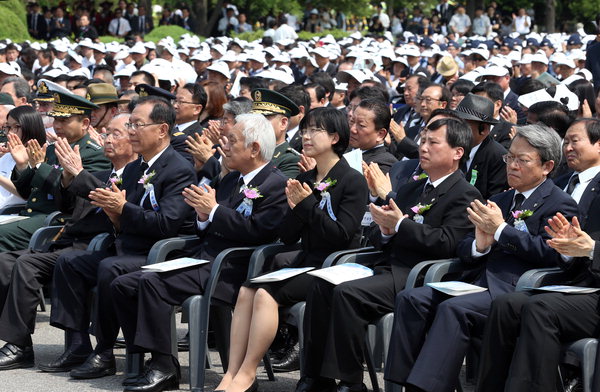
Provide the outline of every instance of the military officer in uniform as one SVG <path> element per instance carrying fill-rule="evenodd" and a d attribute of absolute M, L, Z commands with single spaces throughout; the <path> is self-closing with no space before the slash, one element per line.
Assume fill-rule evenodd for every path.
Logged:
<path fill-rule="evenodd" d="M 11 153 L 16 162 L 11 178 L 18 192 L 22 198 L 27 200 L 25 209 L 19 213 L 28 218 L 0 226 L 0 252 L 26 249 L 33 233 L 42 226 L 45 219 L 48 214 L 58 209 L 54 199 L 55 193 L 59 191 L 59 183 L 62 171 L 55 153 L 55 145 L 43 147 L 35 141 L 30 141 L 27 147 L 22 145 L 15 138 Z M 91 111 L 98 107 L 84 98 L 72 94 L 60 92 L 53 92 L 54 106 L 49 115 L 54 117 L 54 129 L 57 136 L 65 138 L 72 148 L 78 148 L 82 159 L 83 167 L 90 172 L 110 169 L 111 165 L 110 161 L 104 156 L 102 147 L 92 141 L 87 132 L 90 122 Z"/>
<path fill-rule="evenodd" d="M 253 104 L 251 112 L 262 114 L 271 122 L 275 133 L 276 141 L 276 147 L 271 161 L 275 166 L 289 178 L 295 178 L 299 173 L 298 163 L 300 159 L 300 154 L 291 148 L 289 144 L 286 140 L 286 134 L 288 126 L 289 118 L 298 114 L 299 110 L 298 106 L 285 96 L 275 91 L 267 89 L 257 89 L 252 92 Z"/>

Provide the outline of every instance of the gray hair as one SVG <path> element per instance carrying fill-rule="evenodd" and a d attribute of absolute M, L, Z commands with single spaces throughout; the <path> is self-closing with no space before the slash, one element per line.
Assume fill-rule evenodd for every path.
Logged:
<path fill-rule="evenodd" d="M 261 159 L 266 162 L 270 161 L 273 155 L 276 143 L 275 133 L 270 121 L 262 114 L 251 113 L 247 113 L 236 116 L 236 123 L 240 123 L 243 127 L 242 133 L 245 139 L 245 148 L 249 147 L 253 143 L 259 143 Z"/>
<path fill-rule="evenodd" d="M 31 101 L 31 90 L 29 85 L 27 81 L 23 78 L 15 76 L 6 78 L 2 83 L 2 86 L 12 83 L 14 83 L 13 87 L 15 92 L 16 97 L 19 98 L 25 97 L 28 103 Z"/>
<path fill-rule="evenodd" d="M 548 126 L 537 123 L 539 124 L 534 124 L 517 127 L 517 132 L 515 138 L 520 137 L 524 138 L 532 147 L 536 149 L 541 158 L 542 163 L 553 160 L 556 168 L 561 160 L 562 154 L 562 142 L 560 137 L 556 131 Z"/>
<path fill-rule="evenodd" d="M 224 104 L 223 107 L 224 110 L 236 116 L 247 113 L 249 113 L 252 107 L 252 101 L 248 100 L 234 100 Z"/>

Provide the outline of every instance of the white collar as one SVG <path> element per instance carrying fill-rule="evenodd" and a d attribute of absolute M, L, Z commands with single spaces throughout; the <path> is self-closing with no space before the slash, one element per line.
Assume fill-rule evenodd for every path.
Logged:
<path fill-rule="evenodd" d="M 169 146 L 169 145 L 166 147 L 154 156 L 147 162 L 148 166 L 148 167 L 144 173 L 145 174 L 149 169 L 164 152 Z M 142 162 L 144 162 L 143 158 L 142 157 Z"/>
<path fill-rule="evenodd" d="M 243 178 L 245 186 L 246 185 L 248 185 L 254 178 L 269 162 L 266 163 L 254 170 L 244 175 L 239 176 L 242 178 Z"/>
<path fill-rule="evenodd" d="M 522 194 L 525 196 L 525 200 L 529 198 L 534 191 L 546 181 L 547 181 L 547 179 L 543 181 L 539 184 L 539 185 L 533 188 L 523 192 L 518 192 L 515 188 L 515 196 L 518 194 Z"/>
<path fill-rule="evenodd" d="M 587 183 L 591 181 L 600 171 L 600 166 L 594 166 L 587 169 L 580 173 L 576 172 L 579 176 L 579 179 L 580 183 Z"/>
<path fill-rule="evenodd" d="M 184 131 L 190 126 L 198 120 L 193 120 L 188 122 L 180 124 L 176 124 L 177 129 L 180 131 Z"/>
<path fill-rule="evenodd" d="M 286 132 L 287 136 L 287 140 L 289 141 L 293 140 L 292 139 L 295 135 L 299 128 L 299 125 L 294 128 L 289 130 Z"/>
<path fill-rule="evenodd" d="M 453 172 L 449 174 L 432 182 L 428 177 L 428 179 L 425 185 L 430 184 L 435 188 L 436 188 L 445 180 L 455 172 Z"/>

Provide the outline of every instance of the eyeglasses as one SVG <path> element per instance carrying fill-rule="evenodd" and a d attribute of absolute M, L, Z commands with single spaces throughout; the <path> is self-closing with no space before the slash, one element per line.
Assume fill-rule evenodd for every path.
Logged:
<path fill-rule="evenodd" d="M 436 102 L 438 102 L 442 100 L 440 99 L 436 99 L 431 97 L 415 96 L 416 100 L 420 101 L 424 101 L 428 104 L 430 104 L 435 101 Z"/>
<path fill-rule="evenodd" d="M 142 128 L 144 128 L 151 125 L 160 125 L 163 123 L 129 123 L 129 122 L 124 124 L 127 129 L 132 129 L 130 130 L 136 131 Z"/>
<path fill-rule="evenodd" d="M 307 129 L 302 129 L 299 131 L 299 135 L 302 137 L 306 136 L 308 137 L 312 137 L 318 133 L 325 132 L 327 131 L 325 129 L 317 128 L 305 128 Z"/>
<path fill-rule="evenodd" d="M 189 101 L 185 101 L 177 99 L 172 101 L 174 105 L 175 104 L 179 105 L 186 104 L 196 104 L 196 103 Z"/>
<path fill-rule="evenodd" d="M 2 127 L 2 131 L 6 133 L 13 131 L 16 133 L 22 128 L 21 125 L 17 124 L 11 126 L 9 125 L 4 125 L 6 126 Z"/>
<path fill-rule="evenodd" d="M 110 135 L 115 141 L 116 140 L 127 138 L 128 138 L 128 135 L 126 134 L 110 132 L 106 132 L 108 133 L 101 133 L 99 136 L 104 140 L 108 139 Z"/>
<path fill-rule="evenodd" d="M 509 165 L 513 163 L 515 163 L 520 167 L 522 167 L 527 166 L 533 162 L 533 160 L 528 160 L 516 157 L 516 156 L 508 154 L 506 154 L 502 156 L 502 160 L 507 164 Z"/>

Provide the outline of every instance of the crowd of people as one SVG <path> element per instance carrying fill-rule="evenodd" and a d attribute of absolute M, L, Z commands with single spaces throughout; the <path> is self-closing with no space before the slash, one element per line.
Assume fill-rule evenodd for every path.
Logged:
<path fill-rule="evenodd" d="M 381 252 L 369 276 L 335 285 L 307 272 L 276 282 L 247 281 L 247 262 L 224 265 L 213 297 L 234 307 L 227 369 L 215 391 L 240 392 L 258 390 L 257 367 L 271 347 L 275 370 L 297 370 L 299 349 L 303 351 L 303 372 L 295 391 L 367 391 L 363 381 L 364 339 L 368 324 L 394 312 L 394 324 L 383 378 L 410 391 L 453 391 L 467 350 L 479 351 L 477 391 L 554 391 L 562 344 L 598 334 L 600 291 L 578 295 L 515 290 L 520 275 L 533 268 L 558 267 L 568 272 L 568 285 L 597 287 L 600 160 L 600 33 L 540 34 L 523 30 L 504 35 L 459 22 L 460 5 L 444 33 L 404 32 L 399 36 L 353 34 L 337 41 L 330 35 L 306 41 L 283 35 L 284 18 L 274 33 L 252 43 L 219 35 L 202 42 L 195 36 L 168 37 L 158 42 L 98 43 L 90 35 L 71 42 L 65 35 L 45 44 L 0 42 L 0 126 L 5 142 L 0 160 L 0 206 L 21 210 L 0 226 L 0 341 L 0 371 L 36 366 L 32 338 L 41 288 L 52 285 L 50 325 L 65 331 L 65 351 L 53 361 L 36 365 L 42 372 L 69 372 L 73 379 L 92 379 L 116 374 L 114 347 L 121 329 L 128 352 L 151 354 L 139 373 L 123 379 L 124 391 L 161 391 L 179 386 L 179 363 L 172 353 L 171 312 L 190 296 L 204 292 L 214 259 L 225 249 L 281 242 L 296 247 L 267 261 L 263 274 L 286 268 L 319 268 L 330 254 L 368 244 Z M 421 261 L 455 258 L 466 268 L 459 280 L 483 287 L 483 291 L 453 297 L 428 286 L 404 289 L 411 269 Z M 166 272 L 140 272 L 152 247 L 158 240 L 195 234 L 201 245 L 184 253 L 208 263 Z M 29 240 L 55 210 L 71 216 L 43 250 L 28 249 Z M 306 300 L 303 347 L 298 347 L 297 331 L 279 318 L 279 309 Z M 111 235 L 101 250 L 87 248 L 93 238 L 102 233 Z"/>

